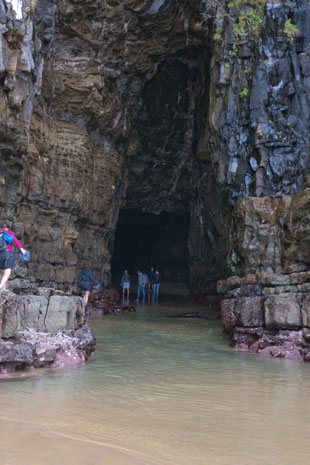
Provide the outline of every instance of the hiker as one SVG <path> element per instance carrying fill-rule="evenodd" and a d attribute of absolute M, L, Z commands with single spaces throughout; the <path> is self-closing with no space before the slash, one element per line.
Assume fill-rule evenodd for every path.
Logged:
<path fill-rule="evenodd" d="M 143 297 L 142 302 L 145 302 L 145 287 L 146 283 L 145 276 L 140 270 L 137 271 L 138 279 L 138 287 L 136 303 L 140 301 L 140 295 L 142 292 Z"/>
<path fill-rule="evenodd" d="M 83 298 L 85 303 L 85 305 L 87 305 L 89 296 L 92 288 L 92 283 L 99 285 L 98 284 L 98 283 L 93 277 L 88 267 L 84 267 L 86 268 L 83 268 L 79 275 L 78 280 L 78 287 L 85 291 Z"/>
<path fill-rule="evenodd" d="M 148 302 L 150 302 L 151 298 L 151 287 L 148 274 L 143 274 L 145 282 L 145 291 Z"/>
<path fill-rule="evenodd" d="M 121 279 L 122 295 L 124 301 L 125 295 L 125 290 L 127 294 L 127 300 L 129 300 L 130 288 L 130 276 L 128 272 L 128 270 L 124 270 L 124 273 Z"/>
<path fill-rule="evenodd" d="M 0 283 L 0 289 L 5 289 L 15 263 L 15 255 L 14 251 L 13 244 L 20 250 L 23 255 L 26 255 L 27 251 L 22 247 L 22 245 L 13 232 L 9 229 L 6 223 L 0 230 L 0 267 L 3 271 Z"/>
<path fill-rule="evenodd" d="M 156 270 L 154 277 L 153 291 L 153 295 L 156 300 L 156 298 L 158 299 L 160 283 L 161 281 L 160 275 L 158 270 Z"/>
<path fill-rule="evenodd" d="M 151 267 L 149 272 L 148 275 L 150 286 L 150 290 L 152 294 L 153 288 L 154 278 L 155 272 L 153 267 Z"/>

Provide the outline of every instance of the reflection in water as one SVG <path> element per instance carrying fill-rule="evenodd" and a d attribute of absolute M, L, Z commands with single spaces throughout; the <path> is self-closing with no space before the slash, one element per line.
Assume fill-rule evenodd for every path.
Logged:
<path fill-rule="evenodd" d="M 66 371 L 36 372 L 26 379 L 0 384 L 0 449 L 1 465 L 54 465 L 59 462 L 65 465 L 218 465 L 290 465 L 294 463 L 305 465 L 309 463 L 310 404 L 309 397 L 310 377 L 308 364 L 237 353 L 231 350 L 222 335 L 219 321 L 194 320 L 167 318 L 168 315 L 202 309 L 197 304 L 140 305 L 137 314 L 90 319 L 90 323 L 97 335 L 97 347 L 90 364 Z"/>

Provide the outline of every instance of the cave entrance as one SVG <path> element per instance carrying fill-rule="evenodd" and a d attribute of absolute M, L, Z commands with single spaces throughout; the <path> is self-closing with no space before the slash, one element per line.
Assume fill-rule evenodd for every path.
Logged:
<path fill-rule="evenodd" d="M 188 278 L 188 244 L 189 224 L 190 218 L 188 213 L 179 213 L 163 212 L 159 214 L 144 212 L 140 209 L 122 209 L 120 213 L 115 236 L 114 251 L 112 263 L 112 274 L 115 279 L 127 268 L 133 279 L 136 279 L 136 273 L 139 269 L 146 274 L 152 266 L 160 271 L 162 279 L 166 281 L 187 282 Z"/>
<path fill-rule="evenodd" d="M 209 77 L 211 50 L 206 46 L 189 46 L 172 55 L 166 56 L 157 66 L 153 76 L 146 82 L 141 90 L 141 100 L 139 109 L 132 123 L 132 133 L 128 146 L 124 147 L 126 158 L 127 177 L 126 202 L 120 213 L 114 244 L 114 252 L 111 269 L 114 279 L 127 268 L 134 279 L 138 269 L 146 273 L 151 267 L 158 268 L 164 281 L 189 283 L 191 290 L 199 281 L 199 290 L 203 287 L 201 283 L 205 279 L 206 269 L 202 265 L 201 255 L 204 251 L 205 234 L 203 229 L 205 201 L 201 192 L 208 192 L 201 186 L 205 179 L 210 179 L 203 174 L 211 168 L 202 164 L 210 162 L 206 146 L 207 134 L 206 130 L 209 105 Z"/>

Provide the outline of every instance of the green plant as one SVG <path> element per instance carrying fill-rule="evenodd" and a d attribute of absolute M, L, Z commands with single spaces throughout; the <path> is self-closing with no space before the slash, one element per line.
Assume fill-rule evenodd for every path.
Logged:
<path fill-rule="evenodd" d="M 299 31 L 299 30 L 296 25 L 294 25 L 291 21 L 291 19 L 288 19 L 285 23 L 284 28 L 284 32 L 287 36 L 291 44 L 292 43 L 293 43 L 294 38 L 298 35 Z"/>
<path fill-rule="evenodd" d="M 230 64 L 231 63 L 227 62 L 225 64 L 225 70 L 228 74 L 230 71 Z"/>
<path fill-rule="evenodd" d="M 228 3 L 228 8 L 233 9 L 238 13 L 237 22 L 233 26 L 233 54 L 236 55 L 238 51 L 237 46 L 238 42 L 248 40 L 249 36 L 254 36 L 255 39 L 257 39 L 260 33 L 261 28 L 264 20 L 264 13 L 266 0 L 233 0 Z"/>
<path fill-rule="evenodd" d="M 229 253 L 226 259 L 227 267 L 230 274 L 235 276 L 237 277 L 241 277 L 244 275 L 245 269 L 243 262 L 242 264 L 240 259 L 235 252 L 231 252 L 233 253 Z"/>
<path fill-rule="evenodd" d="M 222 39 L 223 29 L 222 27 L 218 27 L 217 26 L 216 31 L 213 38 L 214 38 L 215 41 L 221 40 Z"/>
<path fill-rule="evenodd" d="M 227 256 L 227 266 L 229 271 L 232 275 L 236 275 L 237 273 L 237 267 L 232 258 L 233 257 Z"/>
<path fill-rule="evenodd" d="M 251 68 L 246 66 L 244 71 L 246 74 L 250 73 L 251 69 Z"/>
<path fill-rule="evenodd" d="M 249 92 L 249 89 L 245 87 L 240 93 L 240 97 L 243 98 L 247 97 Z"/>
<path fill-rule="evenodd" d="M 268 61 L 266 60 L 265 59 L 263 63 L 266 68 L 268 65 Z"/>
<path fill-rule="evenodd" d="M 247 15 L 246 22 L 249 33 L 253 33 L 255 36 L 259 34 L 264 18 L 261 11 L 253 10 L 251 10 Z"/>

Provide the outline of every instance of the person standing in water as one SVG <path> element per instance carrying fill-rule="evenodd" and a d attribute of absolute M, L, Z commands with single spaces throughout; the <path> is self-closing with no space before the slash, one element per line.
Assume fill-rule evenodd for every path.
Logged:
<path fill-rule="evenodd" d="M 98 283 L 93 277 L 88 267 L 84 267 L 80 273 L 78 280 L 78 287 L 85 291 L 83 298 L 85 303 L 85 305 L 87 305 L 91 289 L 92 289 L 92 284 L 98 284 Z"/>
<path fill-rule="evenodd" d="M 153 292 L 153 288 L 154 278 L 155 272 L 153 267 L 151 267 L 149 273 L 148 273 L 150 288 L 151 293 Z"/>
<path fill-rule="evenodd" d="M 124 301 L 125 295 L 125 290 L 127 294 L 127 300 L 129 300 L 130 288 L 130 276 L 128 272 L 128 270 L 125 270 L 123 275 L 121 279 L 122 295 Z"/>
<path fill-rule="evenodd" d="M 146 282 L 144 274 L 139 270 L 137 271 L 138 279 L 138 286 L 137 297 L 136 302 L 139 302 L 141 293 L 143 297 L 142 302 L 145 302 L 145 288 Z"/>
<path fill-rule="evenodd" d="M 158 270 L 157 269 L 154 276 L 153 287 L 153 296 L 155 300 L 158 299 L 159 293 L 159 289 L 161 280 L 160 275 Z"/>
<path fill-rule="evenodd" d="M 149 302 L 150 302 L 151 296 L 151 290 L 149 278 L 148 274 L 143 274 L 145 283 L 145 291 L 146 297 L 148 301 Z"/>
<path fill-rule="evenodd" d="M 0 267 L 3 271 L 0 283 L 0 289 L 6 289 L 7 283 L 15 264 L 15 255 L 13 245 L 14 244 L 21 252 L 24 256 L 26 254 L 26 250 L 22 246 L 20 242 L 16 237 L 13 231 L 10 230 L 5 223 L 0 230 Z"/>

